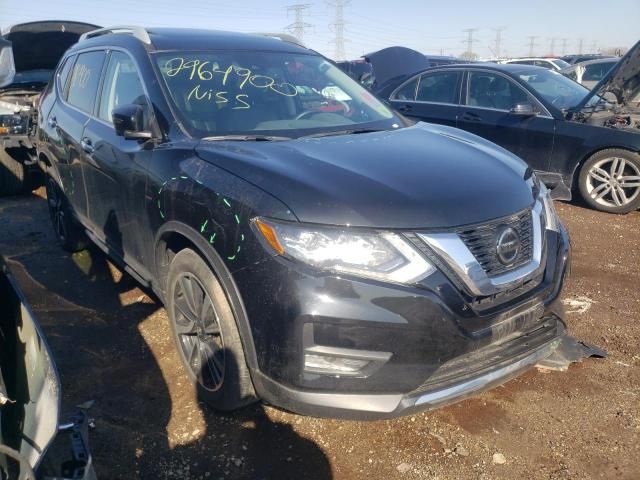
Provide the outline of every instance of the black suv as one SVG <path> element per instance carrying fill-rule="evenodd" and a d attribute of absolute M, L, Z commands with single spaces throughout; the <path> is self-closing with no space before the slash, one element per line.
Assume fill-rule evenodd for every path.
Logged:
<path fill-rule="evenodd" d="M 520 159 L 480 137 L 452 128 L 421 123 L 410 126 L 327 59 L 298 45 L 266 36 L 195 30 L 121 27 L 90 32 L 66 53 L 40 105 L 38 151 L 46 172 L 48 201 L 56 234 L 66 250 L 80 249 L 85 234 L 165 303 L 181 360 L 203 398 L 218 409 L 233 409 L 258 399 L 304 414 L 365 418 L 388 417 L 446 404 L 507 380 L 555 350 L 565 332 L 557 301 L 568 263 L 569 243 L 547 191 Z"/>

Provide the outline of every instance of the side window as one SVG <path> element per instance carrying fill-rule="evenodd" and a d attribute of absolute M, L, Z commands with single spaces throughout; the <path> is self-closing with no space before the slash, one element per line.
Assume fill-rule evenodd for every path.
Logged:
<path fill-rule="evenodd" d="M 587 65 L 583 74 L 582 81 L 600 81 L 613 66 L 616 63 L 597 63 L 595 64 Z"/>
<path fill-rule="evenodd" d="M 58 87 L 64 98 L 66 94 L 66 89 L 67 81 L 75 60 L 75 55 L 67 58 L 62 66 L 59 70 L 57 76 L 57 81 Z"/>
<path fill-rule="evenodd" d="M 145 124 L 147 123 L 148 111 L 148 105 L 141 82 L 140 78 L 134 63 L 128 55 L 122 52 L 114 51 L 110 57 L 102 89 L 98 117 L 108 122 L 112 122 L 112 113 L 113 109 L 119 106 L 130 104 L 138 104 L 143 106 L 145 114 Z"/>
<path fill-rule="evenodd" d="M 456 94 L 461 72 L 457 71 L 442 71 L 422 75 L 418 87 L 416 100 L 437 103 L 458 104 Z"/>
<path fill-rule="evenodd" d="M 530 102 L 529 96 L 519 87 L 511 81 L 501 75 L 489 72 L 475 72 L 471 71 L 469 75 L 467 99 L 467 105 L 488 108 L 503 110 L 509 110 L 519 103 Z"/>
<path fill-rule="evenodd" d="M 409 101 L 414 101 L 416 97 L 416 89 L 418 81 L 418 78 L 416 77 L 397 91 L 392 100 Z"/>
<path fill-rule="evenodd" d="M 92 113 L 94 108 L 94 103 L 96 98 L 103 64 L 105 57 L 105 52 L 101 51 L 94 51 L 86 53 L 80 54 L 72 70 L 67 100 L 70 104 L 88 113 Z"/>
<path fill-rule="evenodd" d="M 511 63 L 525 65 L 534 65 L 534 62 L 531 60 L 520 60 L 516 61 L 508 62 Z"/>
<path fill-rule="evenodd" d="M 565 74 L 565 76 L 575 81 L 577 81 L 577 71 L 574 69 L 569 72 Z"/>
<path fill-rule="evenodd" d="M 536 66 L 545 68 L 550 69 L 554 69 L 552 64 L 550 62 L 542 60 L 536 60 L 532 63 Z"/>

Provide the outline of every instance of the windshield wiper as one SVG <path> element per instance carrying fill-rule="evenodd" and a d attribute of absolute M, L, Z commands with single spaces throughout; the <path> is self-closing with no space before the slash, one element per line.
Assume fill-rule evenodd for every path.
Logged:
<path fill-rule="evenodd" d="M 212 141 L 280 141 L 291 140 L 291 137 L 281 136 L 259 135 L 222 135 L 218 136 L 212 136 L 203 138 L 203 140 Z"/>
<path fill-rule="evenodd" d="M 298 138 L 314 138 L 330 136 L 350 135 L 355 134 L 373 133 L 378 132 L 389 131 L 386 129 L 379 129 L 364 128 L 360 129 L 349 129 L 323 132 L 302 136 Z"/>

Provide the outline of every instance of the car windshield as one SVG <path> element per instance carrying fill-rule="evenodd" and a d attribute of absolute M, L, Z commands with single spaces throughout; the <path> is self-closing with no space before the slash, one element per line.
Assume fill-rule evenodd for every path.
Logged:
<path fill-rule="evenodd" d="M 562 110 L 574 107 L 589 93 L 588 89 L 579 84 L 556 71 L 537 69 L 535 71 L 531 70 L 524 71 L 518 74 L 518 77 L 547 101 L 556 107 Z M 595 97 L 589 101 L 588 106 L 592 106 L 600 100 L 600 97 Z"/>
<path fill-rule="evenodd" d="M 569 63 L 561 59 L 555 59 L 552 61 L 559 69 L 563 69 L 569 67 L 570 65 Z"/>
<path fill-rule="evenodd" d="M 175 52 L 156 54 L 155 61 L 170 97 L 184 123 L 192 135 L 200 137 L 231 135 L 267 135 L 292 138 L 331 131 L 358 131 L 397 128 L 400 120 L 392 111 L 338 68 L 318 55 L 252 51 L 208 51 L 204 52 Z"/>

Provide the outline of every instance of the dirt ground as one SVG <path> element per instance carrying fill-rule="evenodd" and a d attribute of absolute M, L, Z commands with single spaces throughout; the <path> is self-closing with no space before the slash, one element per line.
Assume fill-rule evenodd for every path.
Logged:
<path fill-rule="evenodd" d="M 604 360 L 588 359 L 564 372 L 543 373 L 534 369 L 503 386 L 450 407 L 392 421 L 350 422 L 302 417 L 259 405 L 225 417 L 198 403 L 170 340 L 166 313 L 160 304 L 140 290 L 132 279 L 108 263 L 104 255 L 93 249 L 71 256 L 62 251 L 55 243 L 42 193 L 0 201 L 0 247 L 43 326 L 58 362 L 66 408 L 93 399 L 97 426 L 90 439 L 99 479 L 447 479 L 640 479 L 640 212 L 618 217 L 562 203 L 557 207 L 571 234 L 573 246 L 573 271 L 564 291 L 569 331 L 576 337 L 607 349 L 610 357 Z"/>

